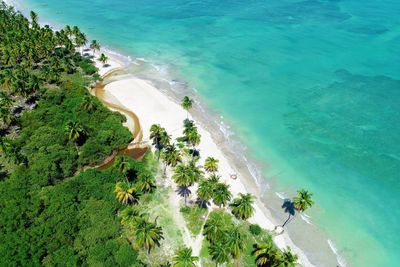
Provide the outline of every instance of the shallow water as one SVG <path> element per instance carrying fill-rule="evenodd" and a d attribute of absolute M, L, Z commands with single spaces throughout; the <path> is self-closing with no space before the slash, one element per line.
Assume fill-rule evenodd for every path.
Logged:
<path fill-rule="evenodd" d="M 127 1 L 58 1 L 54 0 L 44 1 L 28 0 L 23 3 L 40 12 L 41 20 L 78 25 L 93 38 L 126 55 L 143 58 L 156 67 L 158 75 L 186 82 L 198 93 L 203 103 L 223 117 L 261 165 L 270 189 L 265 188 L 265 198 L 273 211 L 280 212 L 279 200 L 275 191 L 291 197 L 297 188 L 305 188 L 313 192 L 317 205 L 308 212 L 309 220 L 320 229 L 311 228 L 299 217 L 288 227 L 294 240 L 318 266 L 330 265 L 324 259 L 325 251 L 319 251 L 314 248 L 329 245 L 327 239 L 349 266 L 395 266 L 400 260 L 400 227 L 395 220 L 400 214 L 399 204 L 400 184 L 400 15 L 400 2 L 390 0 L 376 1 L 345 0 L 221 1 L 145 0 Z M 299 226 L 312 232 L 298 231 Z"/>

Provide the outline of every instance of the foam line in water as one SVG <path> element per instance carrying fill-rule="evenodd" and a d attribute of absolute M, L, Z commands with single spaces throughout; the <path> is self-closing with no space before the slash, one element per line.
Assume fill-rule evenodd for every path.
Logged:
<path fill-rule="evenodd" d="M 329 246 L 334 254 L 336 255 L 337 259 L 338 262 L 340 267 L 346 267 L 347 265 L 347 263 L 344 258 L 340 256 L 338 252 L 335 244 L 329 239 L 327 241 Z"/>

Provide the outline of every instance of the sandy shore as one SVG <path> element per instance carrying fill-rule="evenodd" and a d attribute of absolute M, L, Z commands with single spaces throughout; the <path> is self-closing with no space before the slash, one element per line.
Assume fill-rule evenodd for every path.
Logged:
<path fill-rule="evenodd" d="M 166 129 L 173 139 L 182 135 L 183 121 L 186 117 L 186 112 L 182 107 L 160 91 L 148 81 L 136 78 L 132 75 L 126 75 L 122 79 L 111 82 L 105 86 L 105 91 L 128 109 L 135 113 L 139 117 L 143 132 L 143 141 L 149 141 L 149 129 L 152 124 L 159 124 Z M 222 181 L 226 182 L 229 185 L 233 195 L 235 196 L 239 193 L 244 193 L 248 191 L 243 183 L 244 175 L 237 171 L 230 162 L 227 157 L 218 146 L 209 132 L 204 129 L 201 125 L 197 124 L 199 132 L 201 135 L 201 143 L 198 147 L 200 151 L 201 158 L 200 163 L 202 164 L 205 158 L 209 156 L 216 157 L 219 161 L 219 173 L 222 177 Z M 273 230 L 277 223 L 273 221 L 272 217 L 268 216 L 258 196 L 257 197 L 254 216 L 248 221 L 255 223 L 268 230 Z M 300 263 L 305 266 L 313 266 L 302 251 L 293 244 L 288 235 L 285 233 L 274 237 L 274 241 L 279 248 L 284 249 L 289 246 L 292 251 L 298 255 Z M 97 61 L 96 64 L 102 75 L 114 69 L 123 67 L 122 63 L 112 55 L 108 54 L 109 59 L 107 68 Z M 237 174 L 238 179 L 234 180 L 230 178 L 230 174 Z"/>

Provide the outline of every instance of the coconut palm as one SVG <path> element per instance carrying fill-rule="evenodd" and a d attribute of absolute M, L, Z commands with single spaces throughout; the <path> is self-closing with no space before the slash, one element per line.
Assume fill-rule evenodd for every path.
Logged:
<path fill-rule="evenodd" d="M 93 51 L 93 57 L 94 55 L 96 50 L 100 50 L 100 45 L 98 41 L 96 40 L 92 40 L 91 45 L 90 43 L 90 47 Z"/>
<path fill-rule="evenodd" d="M 314 201 L 312 199 L 312 194 L 305 190 L 299 190 L 298 192 L 298 196 L 294 198 L 293 199 L 294 206 L 298 212 L 303 212 L 309 208 L 314 204 Z"/>
<path fill-rule="evenodd" d="M 216 159 L 212 157 L 207 157 L 204 164 L 204 167 L 206 171 L 212 173 L 217 171 L 218 169 L 218 165 L 219 161 Z"/>
<path fill-rule="evenodd" d="M 211 180 L 201 180 L 199 183 L 196 194 L 197 194 L 198 200 L 200 207 L 206 207 L 211 199 L 213 195 L 213 184 L 209 181 Z"/>
<path fill-rule="evenodd" d="M 189 162 L 188 165 L 189 168 L 192 176 L 192 180 L 195 182 L 197 182 L 203 177 L 204 173 L 200 168 L 200 166 L 196 165 L 196 161 L 193 161 L 193 160 Z"/>
<path fill-rule="evenodd" d="M 10 90 L 14 80 L 15 79 L 14 74 L 11 69 L 5 69 L 1 72 L 0 79 L 1 87 L 5 90 Z"/>
<path fill-rule="evenodd" d="M 164 170 L 164 174 L 165 176 L 167 166 L 174 167 L 179 163 L 182 162 L 182 157 L 180 153 L 176 148 L 175 144 L 170 144 L 166 146 L 165 145 L 164 151 L 162 155 L 163 160 L 165 164 Z"/>
<path fill-rule="evenodd" d="M 209 251 L 210 257 L 211 255 L 212 260 L 216 262 L 216 266 L 218 266 L 220 264 L 228 263 L 230 259 L 230 249 L 227 245 L 222 242 L 218 242 L 210 245 L 208 249 Z"/>
<path fill-rule="evenodd" d="M 70 25 L 66 25 L 64 28 L 64 32 L 67 36 L 68 38 L 72 38 L 71 37 L 73 34 L 72 27 L 71 29 Z"/>
<path fill-rule="evenodd" d="M 298 259 L 297 255 L 293 254 L 292 253 L 289 247 L 285 250 L 283 250 L 279 258 L 279 267 L 295 267 Z"/>
<path fill-rule="evenodd" d="M 193 127 L 187 134 L 186 137 L 189 144 L 193 147 L 193 151 L 195 150 L 195 146 L 199 145 L 200 144 L 201 136 L 198 132 L 197 127 Z"/>
<path fill-rule="evenodd" d="M 203 229 L 203 234 L 210 243 L 213 243 L 224 238 L 225 236 L 228 225 L 225 225 L 225 221 L 223 217 L 224 216 L 219 213 L 211 213 L 206 222 Z"/>
<path fill-rule="evenodd" d="M 83 99 L 81 103 L 81 107 L 86 111 L 88 112 L 92 112 L 96 110 L 97 105 L 92 96 L 88 95 L 86 95 Z"/>
<path fill-rule="evenodd" d="M 230 253 L 235 262 L 235 265 L 238 266 L 238 260 L 244 250 L 244 240 L 241 233 L 239 229 L 235 227 L 233 227 L 227 231 L 225 244 L 229 247 L 230 251 Z"/>
<path fill-rule="evenodd" d="M 28 80 L 27 85 L 28 91 L 24 94 L 27 95 L 34 92 L 38 91 L 40 87 L 40 79 L 35 75 L 30 75 Z"/>
<path fill-rule="evenodd" d="M 75 43 L 81 51 L 81 55 L 82 54 L 82 50 L 81 48 L 86 45 L 87 42 L 87 38 L 85 34 L 81 32 L 75 34 Z"/>
<path fill-rule="evenodd" d="M 270 236 L 269 238 L 260 243 L 255 244 L 253 247 L 254 248 L 252 252 L 252 253 L 256 258 L 256 262 L 257 266 L 273 266 L 276 262 L 276 256 L 277 252 L 273 245 L 273 244 Z"/>
<path fill-rule="evenodd" d="M 99 61 L 103 63 L 103 66 L 107 63 L 108 59 L 108 57 L 103 53 L 102 53 L 99 58 Z"/>
<path fill-rule="evenodd" d="M 138 207 L 139 206 L 127 206 L 126 208 L 122 210 L 119 214 L 119 216 L 121 219 L 121 223 L 122 225 L 126 225 L 131 223 L 135 224 L 141 219 L 143 219 L 143 215 Z"/>
<path fill-rule="evenodd" d="M 231 200 L 232 196 L 231 192 L 229 190 L 229 185 L 228 185 L 224 183 L 217 183 L 213 191 L 213 200 L 214 204 L 220 207 L 224 206 Z"/>
<path fill-rule="evenodd" d="M 65 127 L 65 130 L 68 136 L 69 140 L 71 140 L 75 142 L 75 143 L 79 141 L 79 139 L 83 136 L 87 135 L 87 133 L 86 131 L 80 123 L 76 121 L 68 121 Z"/>
<path fill-rule="evenodd" d="M 30 11 L 31 22 L 32 28 L 36 28 L 35 29 L 39 27 L 38 22 L 38 17 L 37 13 L 33 12 L 35 11 Z"/>
<path fill-rule="evenodd" d="M 235 198 L 231 204 L 230 205 L 233 215 L 238 219 L 246 220 L 249 218 L 254 214 L 255 210 L 253 206 L 254 200 L 254 196 L 248 193 L 246 194 L 239 193 L 239 198 Z"/>
<path fill-rule="evenodd" d="M 8 109 L 13 105 L 13 101 L 12 99 L 7 93 L 0 91 L 0 107 L 7 109 Z"/>
<path fill-rule="evenodd" d="M 117 170 L 118 170 L 126 177 L 126 181 L 129 182 L 127 179 L 127 174 L 131 167 L 130 163 L 126 157 L 118 157 L 114 165 L 116 166 Z"/>
<path fill-rule="evenodd" d="M 188 96 L 184 96 L 181 102 L 181 106 L 187 111 L 187 120 L 188 118 L 188 113 L 189 109 L 191 109 L 193 104 L 193 100 L 191 100 Z"/>
<path fill-rule="evenodd" d="M 121 204 L 126 204 L 130 203 L 134 204 L 138 204 L 139 198 L 139 194 L 135 188 L 134 186 L 129 183 L 124 181 L 125 182 L 119 182 L 115 185 L 115 189 L 114 192 L 116 193 L 116 197 Z"/>
<path fill-rule="evenodd" d="M 213 187 L 219 183 L 221 176 L 215 173 L 212 173 L 208 178 L 209 182 L 211 183 Z"/>
<path fill-rule="evenodd" d="M 303 212 L 309 208 L 314 204 L 314 202 L 311 197 L 312 197 L 312 194 L 305 190 L 299 190 L 298 192 L 297 190 L 298 196 L 293 198 L 293 202 L 289 199 L 285 200 L 282 206 L 289 215 L 285 222 L 283 223 L 282 227 L 284 227 L 295 217 L 291 217 L 296 215 L 295 211 L 302 212 Z"/>
<path fill-rule="evenodd" d="M 8 127 L 10 124 L 12 120 L 12 119 L 9 108 L 8 108 L 1 106 L 0 107 L 0 119 L 3 125 L 4 126 Z"/>
<path fill-rule="evenodd" d="M 192 249 L 187 247 L 185 247 L 178 250 L 172 260 L 173 264 L 173 267 L 196 267 L 195 261 L 196 263 L 199 259 L 198 257 L 194 256 L 192 256 Z"/>
<path fill-rule="evenodd" d="M 158 224 L 154 223 L 153 223 L 143 219 L 138 222 L 135 227 L 133 233 L 134 241 L 137 246 L 142 247 L 146 249 L 148 254 L 150 254 L 151 250 L 156 246 L 160 246 L 160 242 L 163 238 L 163 235 L 162 228 L 156 225 Z"/>
<path fill-rule="evenodd" d="M 162 149 L 169 144 L 170 140 L 170 136 L 167 134 L 166 130 L 159 125 L 157 124 L 153 124 L 150 128 L 150 138 L 152 141 L 152 143 L 158 151 L 158 160 L 159 160 L 161 152 Z"/>
<path fill-rule="evenodd" d="M 150 175 L 152 174 L 147 172 L 143 172 L 138 175 L 138 181 L 136 182 L 138 189 L 142 192 L 146 193 L 150 193 L 156 188 L 155 183 L 155 181 L 153 175 Z"/>
<path fill-rule="evenodd" d="M 175 169 L 174 173 L 172 177 L 173 179 L 178 185 L 180 187 L 178 191 L 185 199 L 185 206 L 187 206 L 187 197 L 191 192 L 187 189 L 191 186 L 201 178 L 201 170 L 193 163 L 186 164 L 182 163 L 178 165 L 177 165 Z"/>

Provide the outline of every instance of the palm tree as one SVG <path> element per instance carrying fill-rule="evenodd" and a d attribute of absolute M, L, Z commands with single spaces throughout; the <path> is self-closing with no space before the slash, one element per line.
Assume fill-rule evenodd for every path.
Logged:
<path fill-rule="evenodd" d="M 230 256 L 230 249 L 227 245 L 222 242 L 218 242 L 210 245 L 208 250 L 211 257 L 216 263 L 216 266 L 218 266 L 218 264 L 221 264 L 229 262 Z"/>
<path fill-rule="evenodd" d="M 92 112 L 96 110 L 97 105 L 92 96 L 88 95 L 86 95 L 83 99 L 81 103 L 81 107 L 86 111 L 88 112 Z"/>
<path fill-rule="evenodd" d="M 173 267 L 196 267 L 195 261 L 196 263 L 199 259 L 198 257 L 194 256 L 192 256 L 192 249 L 187 247 L 185 247 L 178 250 L 172 260 L 173 262 Z"/>
<path fill-rule="evenodd" d="M 158 224 L 154 223 L 153 223 L 143 219 L 139 221 L 136 225 L 133 233 L 134 237 L 135 243 L 137 246 L 142 247 L 146 249 L 148 254 L 150 254 L 151 250 L 152 249 L 156 246 L 160 246 L 160 242 L 163 238 L 163 235 L 162 228 L 156 225 Z"/>
<path fill-rule="evenodd" d="M 289 247 L 285 250 L 283 250 L 279 259 L 279 267 L 295 267 L 298 259 L 297 255 L 293 254 L 292 253 Z"/>
<path fill-rule="evenodd" d="M 199 182 L 199 184 L 197 190 L 198 204 L 199 202 L 200 207 L 206 207 L 213 195 L 213 184 L 209 181 L 211 180 L 203 180 Z"/>
<path fill-rule="evenodd" d="M 217 173 L 212 173 L 208 178 L 208 179 L 214 188 L 219 182 L 221 177 L 222 176 L 215 174 Z"/>
<path fill-rule="evenodd" d="M 225 244 L 229 247 L 230 251 L 230 253 L 235 261 L 235 265 L 238 266 L 238 260 L 240 257 L 245 247 L 244 246 L 244 241 L 239 229 L 235 227 L 233 228 L 232 228 L 227 231 L 227 235 L 226 237 L 227 239 Z"/>
<path fill-rule="evenodd" d="M 164 152 L 162 155 L 165 165 L 164 170 L 164 174 L 165 176 L 167 166 L 175 167 L 178 163 L 182 162 L 182 157 L 180 153 L 176 148 L 175 144 L 169 144 L 164 148 Z"/>
<path fill-rule="evenodd" d="M 225 221 L 220 213 L 211 213 L 206 222 L 203 229 L 203 234 L 210 243 L 213 243 L 224 238 L 226 233 L 225 230 L 229 226 L 225 225 Z"/>
<path fill-rule="evenodd" d="M 73 31 L 71 27 L 69 26 L 71 25 L 67 25 L 64 27 L 64 31 L 68 38 L 72 38 L 71 37 L 73 33 Z"/>
<path fill-rule="evenodd" d="M 96 50 L 100 50 L 100 45 L 97 40 L 92 40 L 91 45 L 90 43 L 90 47 L 93 51 L 93 57 L 94 55 Z"/>
<path fill-rule="evenodd" d="M 4 126 L 8 127 L 12 121 L 12 119 L 9 108 L 8 108 L 1 106 L 0 109 L 0 119 L 2 122 L 3 126 Z"/>
<path fill-rule="evenodd" d="M 216 172 L 218 169 L 218 165 L 219 161 L 216 159 L 212 157 L 207 157 L 205 161 L 204 166 L 207 172 Z"/>
<path fill-rule="evenodd" d="M 108 59 L 108 57 L 103 53 L 102 53 L 99 58 L 99 61 L 103 63 L 103 66 L 107 63 Z"/>
<path fill-rule="evenodd" d="M 193 104 L 193 100 L 191 100 L 188 96 L 184 96 L 182 100 L 181 105 L 187 112 L 187 120 L 188 118 L 188 113 L 189 109 L 191 109 Z"/>
<path fill-rule="evenodd" d="M 156 188 L 154 178 L 150 173 L 146 172 L 143 172 L 138 175 L 138 180 L 136 183 L 140 191 L 146 193 L 150 193 Z"/>
<path fill-rule="evenodd" d="M 31 22 L 32 28 L 36 28 L 35 29 L 39 27 L 38 22 L 38 17 L 37 13 L 33 12 L 35 11 L 30 11 Z"/>
<path fill-rule="evenodd" d="M 1 73 L 0 77 L 0 81 L 1 85 L 4 90 L 10 90 L 12 86 L 14 79 L 14 74 L 11 69 L 4 69 Z"/>
<path fill-rule="evenodd" d="M 291 223 L 291 218 L 293 219 L 296 214 L 295 211 L 296 209 L 299 213 L 303 212 L 309 208 L 314 204 L 314 202 L 311 197 L 312 197 L 312 194 L 307 191 L 303 189 L 303 190 L 297 190 L 298 196 L 293 198 L 293 201 L 290 201 L 290 199 L 286 200 L 282 206 L 282 207 L 286 209 L 284 210 L 289 213 L 288 217 L 284 223 L 283 223 L 282 227 L 285 227 L 290 221 Z"/>
<path fill-rule="evenodd" d="M 235 198 L 231 204 L 230 205 L 234 216 L 239 219 L 246 220 L 252 216 L 254 214 L 255 210 L 253 206 L 252 206 L 254 202 L 254 196 L 248 193 L 246 194 L 239 193 L 239 198 Z"/>
<path fill-rule="evenodd" d="M 201 175 L 201 170 L 193 163 L 186 164 L 182 163 L 175 168 L 175 171 L 172 177 L 174 181 L 180 186 L 179 192 L 184 196 L 185 200 L 185 206 L 187 206 L 187 197 L 191 192 L 187 189 L 200 179 Z"/>
<path fill-rule="evenodd" d="M 232 197 L 232 195 L 230 191 L 229 190 L 229 185 L 228 185 L 224 183 L 217 183 L 215 186 L 213 193 L 213 203 L 221 208 L 221 206 L 225 206 L 230 200 Z"/>
<path fill-rule="evenodd" d="M 87 38 L 85 34 L 81 32 L 75 34 L 75 42 L 78 47 L 79 48 L 84 47 L 87 42 Z M 82 54 L 82 49 L 80 49 L 81 51 L 81 56 Z"/>
<path fill-rule="evenodd" d="M 193 158 L 196 152 L 196 148 L 195 147 L 200 144 L 201 136 L 198 132 L 196 127 L 195 127 L 190 131 L 189 131 L 186 137 L 187 141 L 192 147 L 192 156 Z"/>
<path fill-rule="evenodd" d="M 130 223 L 136 224 L 139 220 L 143 218 L 143 215 L 138 207 L 139 206 L 127 206 L 126 208 L 122 210 L 119 214 L 119 216 L 121 219 L 121 223 L 122 225 L 126 225 Z"/>
<path fill-rule="evenodd" d="M 38 91 L 40 87 L 40 82 L 39 78 L 35 75 L 30 75 L 28 80 L 27 87 L 29 88 L 28 94 L 34 92 Z"/>
<path fill-rule="evenodd" d="M 0 107 L 3 108 L 8 109 L 13 105 L 13 101 L 12 99 L 7 93 L 0 91 Z"/>
<path fill-rule="evenodd" d="M 158 160 L 159 160 L 161 152 L 162 149 L 169 144 L 170 140 L 170 136 L 167 134 L 166 130 L 159 125 L 153 124 L 150 128 L 150 139 L 152 139 L 152 144 L 155 145 L 155 146 L 158 151 Z"/>
<path fill-rule="evenodd" d="M 198 182 L 203 176 L 204 172 L 200 169 L 200 166 L 196 165 L 196 161 L 193 161 L 193 160 L 189 162 L 188 166 L 190 170 L 192 178 L 192 179 L 194 182 Z"/>
<path fill-rule="evenodd" d="M 307 191 L 303 189 L 298 191 L 298 196 L 293 199 L 294 205 L 294 206 L 299 212 L 303 212 L 309 208 L 314 204 L 314 201 L 312 199 L 312 194 Z"/>
<path fill-rule="evenodd" d="M 65 127 L 65 131 L 67 132 L 68 138 L 76 143 L 78 142 L 81 137 L 86 135 L 87 133 L 86 131 L 80 123 L 76 121 L 68 121 Z"/>
<path fill-rule="evenodd" d="M 276 261 L 276 256 L 277 252 L 273 245 L 271 237 L 267 238 L 269 239 L 263 241 L 263 242 L 255 244 L 253 249 L 252 254 L 256 256 L 256 264 L 261 267 L 264 266 L 273 266 Z"/>
<path fill-rule="evenodd" d="M 73 26 L 72 30 L 72 34 L 76 37 L 75 38 L 81 34 L 81 32 L 78 26 Z"/>
<path fill-rule="evenodd" d="M 126 204 L 130 203 L 134 204 L 138 204 L 139 198 L 139 194 L 136 190 L 130 183 L 124 182 L 119 182 L 115 185 L 115 189 L 114 192 L 116 193 L 116 197 L 121 204 Z"/>
<path fill-rule="evenodd" d="M 126 182 L 129 182 L 127 178 L 127 174 L 128 172 L 131 168 L 130 162 L 128 161 L 126 157 L 118 157 L 114 165 L 116 166 L 117 170 L 119 170 L 126 178 Z"/>

